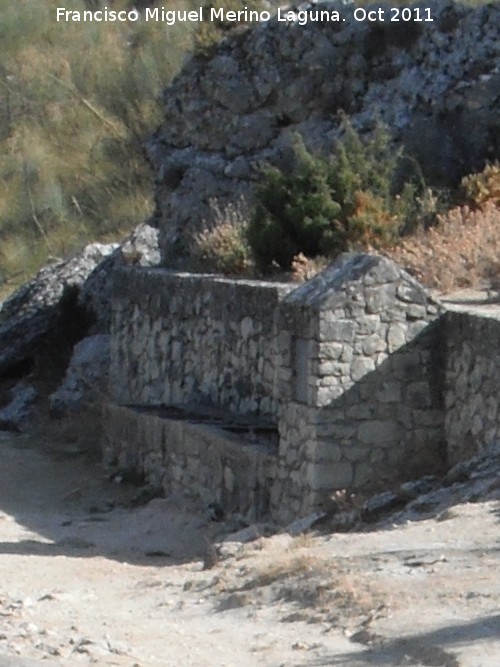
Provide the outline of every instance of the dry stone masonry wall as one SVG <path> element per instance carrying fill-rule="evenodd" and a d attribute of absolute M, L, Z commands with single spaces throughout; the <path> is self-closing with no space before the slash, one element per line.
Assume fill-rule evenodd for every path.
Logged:
<path fill-rule="evenodd" d="M 110 404 L 106 408 L 104 424 L 107 434 L 106 461 L 120 470 L 132 471 L 137 475 L 143 476 L 152 487 L 165 493 L 183 496 L 203 504 L 223 508 L 225 512 L 239 512 L 251 520 L 270 515 L 270 494 L 276 475 L 277 457 L 270 448 L 249 442 L 241 432 L 235 433 L 201 423 L 196 419 L 168 419 L 158 410 L 133 409 Z"/>
<path fill-rule="evenodd" d="M 282 521 L 325 505 L 336 489 L 378 488 L 396 479 L 406 479 L 441 469 L 446 461 L 444 395 L 450 407 L 454 372 L 446 369 L 447 357 L 443 332 L 443 309 L 418 282 L 384 257 L 358 254 L 343 256 L 318 276 L 302 285 L 227 280 L 216 276 L 183 274 L 161 269 L 124 269 L 116 275 L 112 341 L 112 402 L 107 411 L 106 460 L 121 468 L 133 468 L 167 493 L 184 489 L 191 496 L 255 515 L 269 514 Z M 462 355 L 460 338 L 449 348 Z"/>
<path fill-rule="evenodd" d="M 277 506 L 291 508 L 295 514 L 327 502 L 332 489 L 372 487 L 383 481 L 413 477 L 442 467 L 445 459 L 442 400 L 441 392 L 444 364 L 440 351 L 439 318 L 443 310 L 418 283 L 387 259 L 365 255 L 347 255 L 318 276 L 289 294 L 283 301 L 280 320 L 282 330 L 287 331 L 293 342 L 294 378 L 293 395 L 283 404 L 280 422 L 280 464 L 277 473 L 283 475 L 282 488 L 277 487 L 275 493 L 283 492 L 285 499 L 277 500 Z"/>
<path fill-rule="evenodd" d="M 500 435 L 500 360 L 500 317 L 493 312 L 482 315 L 463 312 L 448 312 L 446 316 L 446 341 L 447 353 L 446 382 L 446 437 L 450 464 L 463 460 L 498 440 Z"/>
<path fill-rule="evenodd" d="M 111 376 L 115 400 L 122 404 L 147 405 L 209 405 L 242 415 L 260 415 L 276 421 L 277 399 L 284 391 L 283 383 L 290 382 L 285 370 L 287 350 L 280 345 L 277 317 L 279 302 L 294 286 L 287 284 L 252 281 L 237 281 L 203 275 L 181 274 L 155 269 L 142 270 L 124 269 L 117 276 L 114 302 Z"/>

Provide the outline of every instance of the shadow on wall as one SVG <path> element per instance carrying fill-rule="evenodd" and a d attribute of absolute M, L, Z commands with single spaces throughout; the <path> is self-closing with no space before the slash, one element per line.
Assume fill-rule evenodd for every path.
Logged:
<path fill-rule="evenodd" d="M 373 370 L 367 371 L 366 359 L 359 356 L 359 366 L 350 366 L 363 375 L 345 390 L 337 385 L 321 385 L 323 380 L 332 381 L 336 376 L 320 376 L 315 394 L 318 407 L 294 400 L 284 406 L 284 414 L 280 421 L 280 461 L 277 467 L 288 470 L 285 478 L 272 495 L 275 504 L 274 511 L 280 513 L 279 507 L 293 508 L 293 512 L 302 512 L 329 505 L 334 490 L 380 491 L 396 481 L 406 481 L 424 474 L 443 472 L 447 459 L 444 425 L 444 388 L 443 321 L 436 320 L 410 342 L 391 353 Z M 304 399 L 307 392 L 301 384 L 306 380 L 295 374 L 294 396 Z M 345 368 L 347 361 L 329 362 L 330 373 L 338 365 L 340 371 Z M 341 393 L 335 398 L 328 398 L 334 393 Z"/>

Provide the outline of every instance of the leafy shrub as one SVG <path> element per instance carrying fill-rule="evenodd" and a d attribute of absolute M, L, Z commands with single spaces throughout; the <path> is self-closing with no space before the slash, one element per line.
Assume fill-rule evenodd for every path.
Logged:
<path fill-rule="evenodd" d="M 400 245 L 384 251 L 395 261 L 401 265 L 408 268 L 426 285 L 446 292 L 456 288 L 473 287 L 480 285 L 482 281 L 498 282 L 500 274 L 500 209 L 490 201 L 482 209 L 472 210 L 467 207 L 456 207 L 444 215 L 438 216 L 438 225 L 425 231 L 421 229 L 417 234 L 402 241 Z"/>
<path fill-rule="evenodd" d="M 500 163 L 496 162 L 495 163 L 486 165 L 482 172 L 469 175 L 463 178 L 461 184 L 461 188 L 467 204 L 477 207 L 481 207 L 490 202 L 497 206 L 500 206 Z"/>
<path fill-rule="evenodd" d="M 412 226 L 419 210 L 418 187 L 409 181 L 400 185 L 403 158 L 402 150 L 396 150 L 391 146 L 389 134 L 379 126 L 370 139 L 363 141 L 348 122 L 344 121 L 344 139 L 337 145 L 335 154 L 328 158 L 314 155 L 307 150 L 301 139 L 297 137 L 294 145 L 295 161 L 294 169 L 289 174 L 274 167 L 267 167 L 263 172 L 263 181 L 257 192 L 255 213 L 249 227 L 249 241 L 258 265 L 265 270 L 275 264 L 284 269 L 290 268 L 293 258 L 301 253 L 309 257 L 320 255 L 332 256 L 346 250 L 367 245 L 382 247 L 394 241 L 405 227 Z"/>
<path fill-rule="evenodd" d="M 245 203 L 241 199 L 237 204 L 229 203 L 225 208 L 221 208 L 216 202 L 211 203 L 214 213 L 214 221 L 212 226 L 193 236 L 189 250 L 192 267 L 198 270 L 218 272 L 226 274 L 241 274 L 247 272 L 251 266 L 251 254 L 247 239 L 247 230 L 248 226 Z"/>
<path fill-rule="evenodd" d="M 330 246 L 343 243 L 343 230 L 334 222 L 341 213 L 341 206 L 334 198 L 334 193 L 329 183 L 328 165 L 327 161 L 308 152 L 301 140 L 297 139 L 295 146 L 296 167 L 291 174 L 287 174 L 274 167 L 268 167 L 263 171 L 264 182 L 258 190 L 256 200 L 256 209 L 249 226 L 248 235 L 250 244 L 258 264 L 264 269 L 269 268 L 275 261 L 281 268 L 288 269 L 294 256 L 301 252 L 310 257 L 328 250 Z"/>

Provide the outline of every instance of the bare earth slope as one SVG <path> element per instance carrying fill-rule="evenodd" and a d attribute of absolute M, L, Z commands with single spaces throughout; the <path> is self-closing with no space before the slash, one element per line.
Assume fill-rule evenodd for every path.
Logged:
<path fill-rule="evenodd" d="M 3 436 L 0 475 L 0 667 L 99 665 L 182 667 L 299 666 L 339 665 L 353 667 L 403 665 L 448 667 L 497 667 L 500 663 L 500 580 L 497 576 L 500 550 L 499 453 L 495 451 L 471 465 L 459 468 L 445 486 L 416 499 L 407 507 L 376 525 L 345 534 L 318 533 L 292 537 L 284 532 L 247 543 L 225 542 L 218 560 L 206 544 L 236 526 L 234 518 L 219 524 L 191 510 L 179 499 L 156 499 L 139 507 L 130 502 L 139 489 L 106 481 L 102 470 L 69 446 L 49 447 L 46 442 Z"/>

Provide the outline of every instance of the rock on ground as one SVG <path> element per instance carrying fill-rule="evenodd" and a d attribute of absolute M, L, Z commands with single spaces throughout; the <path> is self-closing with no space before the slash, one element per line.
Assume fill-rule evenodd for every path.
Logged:
<path fill-rule="evenodd" d="M 78 294 L 81 287 L 98 265 L 116 249 L 116 245 L 105 245 L 96 243 L 87 246 L 79 253 L 67 260 L 55 262 L 41 269 L 35 278 L 21 288 L 2 304 L 0 314 L 0 375 L 35 354 L 38 345 L 44 336 L 70 323 L 75 324 L 75 317 L 80 320 L 81 327 L 85 329 L 88 324 L 83 309 L 79 308 Z"/>
<path fill-rule="evenodd" d="M 33 405 L 38 397 L 38 392 L 34 387 L 20 380 L 8 393 L 9 399 L 9 403 L 0 410 L 0 429 L 18 431 L 29 420 L 32 412 Z"/>

